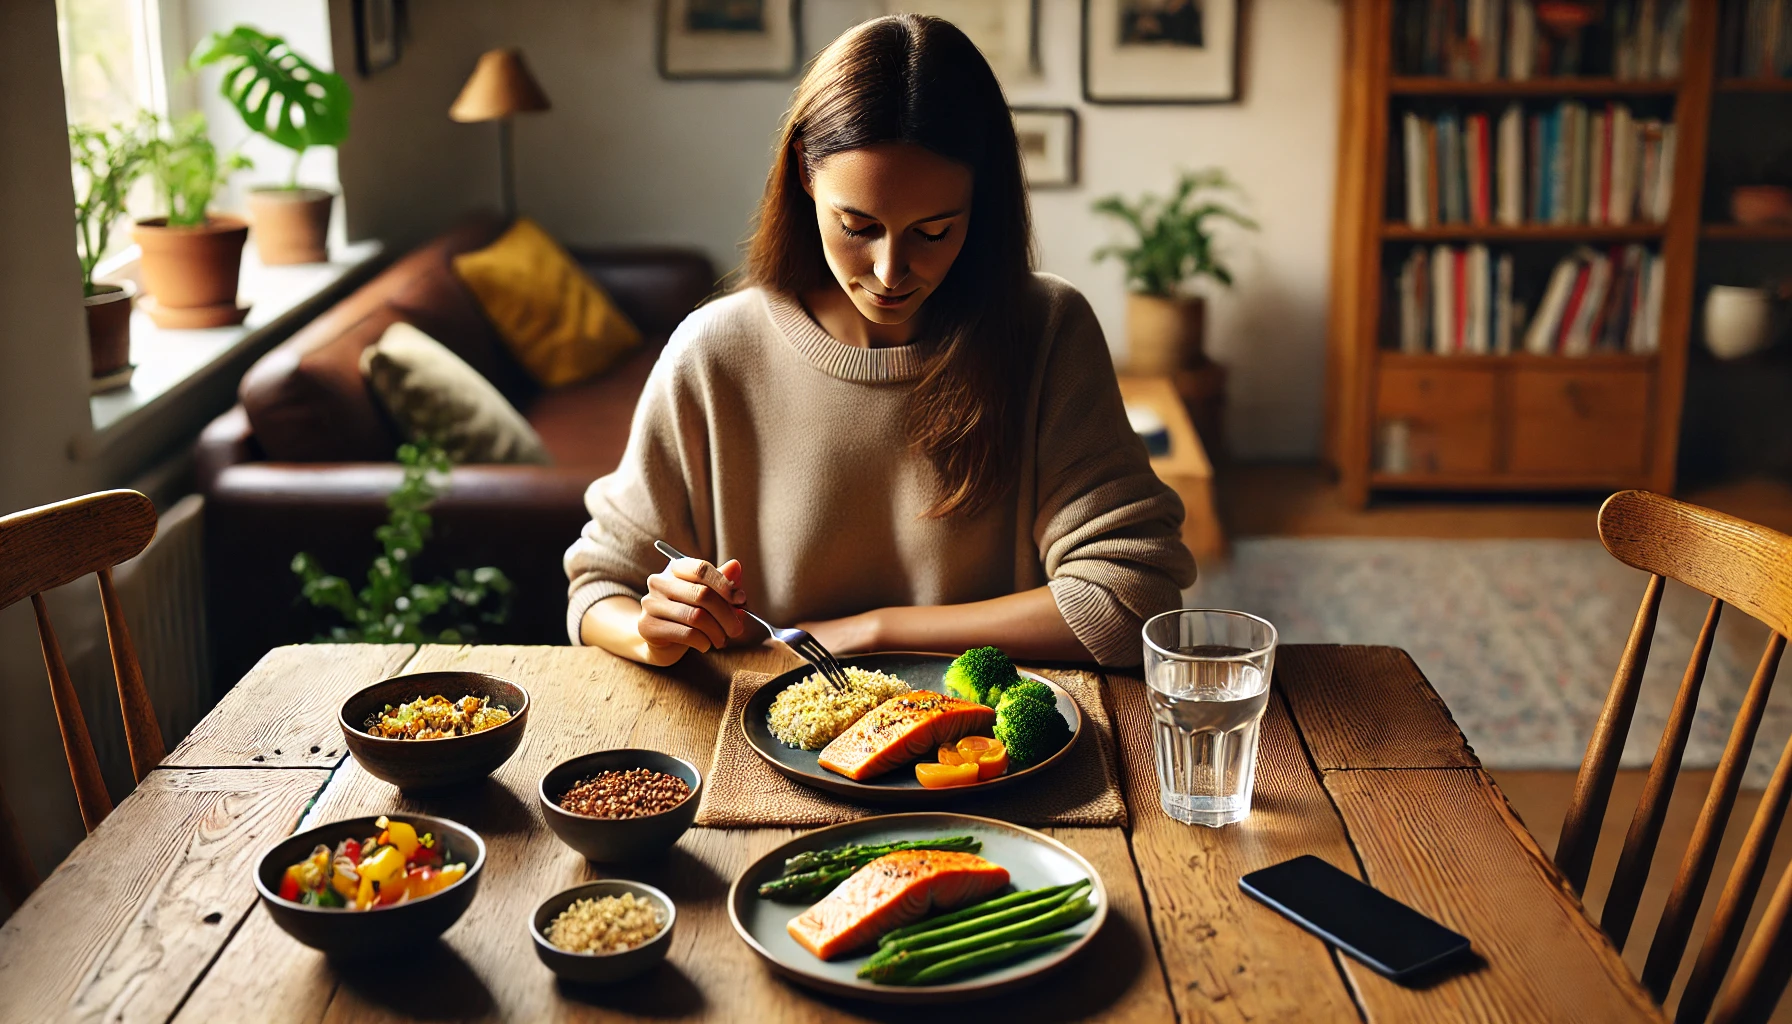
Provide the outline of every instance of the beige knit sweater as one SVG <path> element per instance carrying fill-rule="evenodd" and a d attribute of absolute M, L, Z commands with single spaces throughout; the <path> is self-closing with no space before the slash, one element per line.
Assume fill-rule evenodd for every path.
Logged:
<path fill-rule="evenodd" d="M 939 489 L 932 464 L 906 446 L 905 399 L 922 369 L 922 345 L 864 349 L 834 340 L 792 298 L 752 287 L 697 309 L 674 333 L 646 383 L 619 469 L 593 483 L 585 496 L 591 519 L 564 558 L 570 582 L 567 627 L 576 645 L 584 612 L 608 595 L 642 596 L 647 576 L 665 568 L 653 539 L 715 562 L 741 560 L 752 609 L 778 626 L 834 618 L 887 606 L 957 604 L 1047 585 L 1074 635 L 1105 666 L 1140 662 L 1142 619 L 1179 605 L 1179 590 L 1195 579 L 1194 561 L 1180 539 L 1182 503 L 1151 471 L 1146 450 L 1128 426 L 1102 331 L 1085 299 L 1062 278 L 1036 274 L 1028 322 L 1044 324 L 1027 402 L 1015 486 L 975 517 L 927 518 Z"/>

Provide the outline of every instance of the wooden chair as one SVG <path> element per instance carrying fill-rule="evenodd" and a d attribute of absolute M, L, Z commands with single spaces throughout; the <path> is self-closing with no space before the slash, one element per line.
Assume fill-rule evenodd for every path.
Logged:
<path fill-rule="evenodd" d="M 158 517 L 150 500 L 137 491 L 112 489 L 0 517 L 0 610 L 27 597 L 31 599 L 61 735 L 85 827 L 90 833 L 113 809 L 77 696 L 41 594 L 90 574 L 97 574 L 112 661 L 134 775 L 138 782 L 165 757 L 165 747 L 112 581 L 110 568 L 141 553 L 155 534 Z M 28 863 L 15 863 L 22 855 L 9 811 L 0 803 L 0 879 L 5 881 L 9 898 L 20 901 L 12 889 L 35 885 L 36 876 Z"/>
<path fill-rule="evenodd" d="M 1617 559 L 1652 575 L 1582 764 L 1554 860 L 1577 892 L 1584 889 L 1636 703 L 1666 579 L 1673 578 L 1713 598 L 1683 678 L 1622 849 L 1602 914 L 1601 927 L 1621 949 L 1630 931 L 1671 798 L 1720 616 L 1726 603 L 1773 630 L 1739 711 L 1649 949 L 1641 981 L 1659 1003 L 1666 997 L 1676 975 L 1708 883 L 1792 623 L 1792 537 L 1736 518 L 1640 490 L 1611 495 L 1600 510 L 1597 527 L 1604 546 Z M 1764 1021 L 1771 1015 L 1792 973 L 1792 867 L 1780 876 L 1758 928 L 1720 1001 L 1718 990 L 1735 954 L 1792 792 L 1792 743 L 1788 743 L 1772 776 L 1720 898 L 1676 1013 L 1676 1021 L 1702 1021 L 1715 1004 L 1714 1021 Z"/>

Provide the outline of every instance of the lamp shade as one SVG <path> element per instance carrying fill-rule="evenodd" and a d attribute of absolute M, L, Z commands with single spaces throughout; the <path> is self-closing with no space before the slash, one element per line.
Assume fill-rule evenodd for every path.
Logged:
<path fill-rule="evenodd" d="M 521 51 L 513 47 L 490 50 L 481 56 L 476 67 L 448 112 L 451 119 L 458 122 L 478 122 L 502 119 L 518 113 L 546 110 L 550 108 L 549 100 L 527 68 Z"/>

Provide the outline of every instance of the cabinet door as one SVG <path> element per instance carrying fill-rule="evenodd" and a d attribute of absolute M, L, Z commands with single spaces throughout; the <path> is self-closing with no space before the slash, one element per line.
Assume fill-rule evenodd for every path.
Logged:
<path fill-rule="evenodd" d="M 1611 368 L 1603 369 L 1522 369 L 1512 375 L 1510 471 L 1516 474 L 1602 479 L 1634 476 L 1643 472 L 1647 451 L 1649 401 L 1653 377 L 1648 368 Z"/>
<path fill-rule="evenodd" d="M 1495 373 L 1481 368 L 1445 368 L 1383 367 L 1379 372 L 1376 402 L 1376 468 L 1380 473 L 1441 476 L 1490 473 L 1495 467 Z"/>

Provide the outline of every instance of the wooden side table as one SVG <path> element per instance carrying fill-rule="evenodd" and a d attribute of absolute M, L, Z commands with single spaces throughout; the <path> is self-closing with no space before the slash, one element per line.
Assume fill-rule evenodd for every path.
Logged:
<path fill-rule="evenodd" d="M 1170 438 L 1170 448 L 1167 454 L 1153 457 L 1151 461 L 1156 474 L 1182 498 L 1186 511 L 1183 533 L 1184 541 L 1198 559 L 1223 555 L 1225 541 L 1214 503 L 1212 486 L 1213 472 L 1211 463 L 1184 405 L 1169 378 L 1162 376 L 1138 376 L 1120 375 L 1119 380 L 1123 400 L 1129 405 L 1147 408 L 1156 413 L 1166 425 Z"/>

